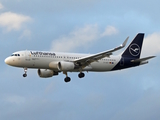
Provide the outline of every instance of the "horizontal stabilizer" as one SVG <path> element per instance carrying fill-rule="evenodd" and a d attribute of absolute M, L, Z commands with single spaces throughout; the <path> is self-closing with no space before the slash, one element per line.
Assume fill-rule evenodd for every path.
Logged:
<path fill-rule="evenodd" d="M 131 60 L 131 62 L 140 62 L 145 61 L 152 58 L 157 57 L 155 56 L 149 56 L 151 57 L 147 57 L 139 59 Z"/>

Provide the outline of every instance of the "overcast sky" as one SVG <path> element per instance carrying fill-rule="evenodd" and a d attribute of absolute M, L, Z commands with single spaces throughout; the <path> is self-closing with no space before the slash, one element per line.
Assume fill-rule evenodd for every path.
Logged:
<path fill-rule="evenodd" d="M 160 71 L 160 22 L 159 7 L 160 1 L 156 0 L 149 1 L 143 0 L 137 0 L 127 1 L 123 0 L 119 1 L 111 0 L 57 0 L 59 1 L 51 0 L 0 0 L 0 63 L 1 69 L 0 76 L 0 120 L 57 120 L 127 120 L 160 120 Z M 96 73 L 87 72 L 85 78 L 81 79 L 78 78 L 78 73 L 69 73 L 69 75 L 72 79 L 70 83 L 65 83 L 64 80 L 65 75 L 61 73 L 57 76 L 51 78 L 43 79 L 38 77 L 37 70 L 33 70 L 29 69 L 27 78 L 23 78 L 22 75 L 24 73 L 23 69 L 11 67 L 4 63 L 4 59 L 12 54 L 13 52 L 21 50 L 42 50 L 62 52 L 96 53 L 113 48 L 119 45 L 129 36 L 128 45 L 136 35 L 139 32 L 145 33 L 145 37 L 143 46 L 142 57 L 153 55 L 156 55 L 157 57 L 149 61 L 149 64 L 124 70 L 112 72 Z M 114 53 L 114 55 L 118 54 L 122 51 Z"/>

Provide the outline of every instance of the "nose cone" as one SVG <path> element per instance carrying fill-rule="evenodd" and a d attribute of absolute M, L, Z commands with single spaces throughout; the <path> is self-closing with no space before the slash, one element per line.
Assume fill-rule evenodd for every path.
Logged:
<path fill-rule="evenodd" d="M 7 58 L 5 59 L 5 63 L 9 65 L 10 64 L 10 60 L 11 59 Z"/>

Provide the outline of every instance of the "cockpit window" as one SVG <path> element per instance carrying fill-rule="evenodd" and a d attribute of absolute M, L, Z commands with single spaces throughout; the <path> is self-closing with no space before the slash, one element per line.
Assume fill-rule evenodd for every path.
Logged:
<path fill-rule="evenodd" d="M 20 54 L 13 54 L 10 56 L 20 56 Z"/>

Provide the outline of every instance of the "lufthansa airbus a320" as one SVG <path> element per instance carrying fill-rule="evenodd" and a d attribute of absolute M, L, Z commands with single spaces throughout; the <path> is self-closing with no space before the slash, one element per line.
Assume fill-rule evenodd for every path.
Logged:
<path fill-rule="evenodd" d="M 151 56 L 143 58 L 140 58 L 142 47 L 144 37 L 144 33 L 139 33 L 133 40 L 122 54 L 115 56 L 112 55 L 112 53 L 124 47 L 125 47 L 129 37 L 125 40 L 123 44 L 118 47 L 102 52 L 95 54 L 86 54 L 66 53 L 39 51 L 34 51 L 28 50 L 15 52 L 10 56 L 5 59 L 5 63 L 11 66 L 23 68 L 24 72 L 23 77 L 27 77 L 27 69 L 29 68 L 38 69 L 38 75 L 43 78 L 46 78 L 51 77 L 57 75 L 61 72 L 66 75 L 64 81 L 67 82 L 71 81 L 71 79 L 68 75 L 67 73 L 70 72 L 79 72 L 78 76 L 79 78 L 83 78 L 85 76 L 84 72 L 86 71 L 99 72 L 111 71 L 123 69 L 137 66 L 142 65 L 148 63 L 148 60 L 156 56 Z"/>

